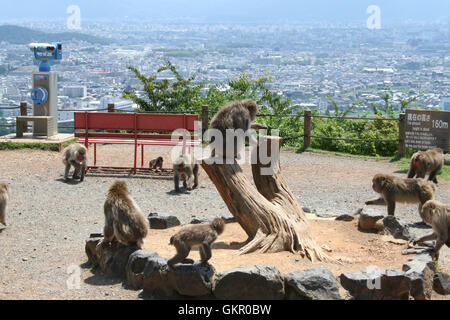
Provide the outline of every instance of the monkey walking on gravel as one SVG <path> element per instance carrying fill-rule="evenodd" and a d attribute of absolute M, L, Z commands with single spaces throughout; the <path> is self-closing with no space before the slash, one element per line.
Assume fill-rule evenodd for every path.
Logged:
<path fill-rule="evenodd" d="M 437 184 L 437 176 L 442 169 L 444 165 L 444 156 L 442 148 L 436 148 L 426 151 L 420 151 L 416 153 L 411 157 L 410 168 L 407 175 L 408 178 L 425 178 L 426 175 L 429 174 L 428 180 L 433 182 Z"/>
<path fill-rule="evenodd" d="M 84 179 L 85 173 L 87 165 L 87 148 L 79 143 L 75 143 L 67 147 L 63 151 L 63 162 L 65 166 L 64 179 L 68 182 L 68 177 L 71 166 L 75 167 L 74 168 L 73 179 L 80 179 L 81 183 Z"/>

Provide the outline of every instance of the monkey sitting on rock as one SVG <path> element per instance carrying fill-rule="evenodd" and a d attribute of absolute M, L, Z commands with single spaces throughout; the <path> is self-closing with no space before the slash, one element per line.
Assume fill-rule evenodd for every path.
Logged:
<path fill-rule="evenodd" d="M 137 244 L 138 248 L 142 248 L 144 238 L 147 236 L 149 228 L 149 223 L 132 197 L 130 196 L 127 185 L 124 181 L 116 181 L 110 187 L 104 206 L 105 223 L 104 230 L 104 239 L 100 244 L 110 244 L 115 242 L 119 242 L 125 245 Z"/>
<path fill-rule="evenodd" d="M 81 183 L 84 179 L 85 173 L 87 165 L 87 148 L 79 143 L 75 143 L 67 147 L 63 150 L 63 162 L 65 165 L 65 170 L 64 177 L 65 181 L 68 181 L 68 177 L 71 166 L 75 168 L 73 175 L 73 179 L 80 179 Z"/>
<path fill-rule="evenodd" d="M 376 174 L 372 181 L 372 186 L 373 190 L 381 195 L 381 197 L 367 201 L 365 205 L 387 205 L 388 215 L 394 215 L 396 202 L 409 203 L 419 203 L 419 213 L 423 220 L 422 207 L 428 200 L 433 200 L 436 189 L 436 186 L 432 183 L 422 179 L 407 179 L 385 174 Z"/>
<path fill-rule="evenodd" d="M 186 155 L 181 155 L 174 161 L 173 165 L 174 179 L 175 191 L 180 192 L 179 184 L 180 178 L 182 179 L 184 188 L 188 190 L 195 189 L 198 185 L 198 181 L 199 167 L 198 163 L 195 162 L 195 158 L 190 154 L 184 154 Z"/>
<path fill-rule="evenodd" d="M 410 166 L 407 177 L 412 178 L 416 177 L 419 178 L 425 178 L 426 175 L 429 174 L 428 180 L 433 182 L 437 184 L 438 182 L 436 177 L 442 169 L 444 162 L 444 156 L 442 148 L 435 148 L 427 151 L 420 151 L 414 154 L 411 159 Z"/>
<path fill-rule="evenodd" d="M 6 226 L 6 212 L 7 206 L 10 196 L 10 189 L 8 185 L 3 183 L 0 183 L 0 223 Z"/>
<path fill-rule="evenodd" d="M 206 263 L 212 257 L 211 249 L 211 245 L 224 230 L 225 224 L 223 220 L 219 218 L 215 218 L 210 224 L 190 225 L 184 227 L 170 238 L 170 244 L 176 248 L 177 252 L 175 256 L 168 261 L 169 268 L 172 268 L 176 263 L 192 264 L 195 262 L 191 259 L 187 258 L 192 247 L 196 246 L 200 246 L 201 263 Z"/>

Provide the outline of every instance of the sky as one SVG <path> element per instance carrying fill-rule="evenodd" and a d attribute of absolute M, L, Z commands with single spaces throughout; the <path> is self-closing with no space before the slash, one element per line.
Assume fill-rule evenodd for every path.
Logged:
<path fill-rule="evenodd" d="M 65 12 L 70 5 L 78 5 L 81 10 L 81 17 L 85 19 L 96 20 L 126 21 L 127 19 L 142 20 L 146 22 L 178 19 L 193 20 L 200 22 L 238 22 L 242 23 L 265 22 L 269 23 L 286 21 L 349 22 L 365 21 L 369 15 L 365 11 L 370 4 L 380 6 L 382 19 L 387 22 L 421 21 L 426 22 L 443 21 L 450 22 L 450 0 L 302 0 L 107 0 L 17 0 L 15 1 L 3 1 L 0 13 L 0 20 L 60 20 L 70 16 Z"/>

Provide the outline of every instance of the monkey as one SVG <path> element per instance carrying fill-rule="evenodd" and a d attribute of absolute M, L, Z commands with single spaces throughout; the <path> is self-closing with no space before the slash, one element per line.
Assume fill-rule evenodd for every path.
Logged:
<path fill-rule="evenodd" d="M 215 218 L 210 224 L 187 225 L 170 238 L 170 245 L 172 245 L 176 248 L 177 252 L 175 256 L 168 260 L 168 265 L 171 269 L 176 263 L 193 264 L 194 260 L 187 258 L 193 246 L 200 246 L 201 263 L 207 263 L 212 256 L 211 249 L 211 245 L 224 230 L 225 224 L 223 220 L 219 218 Z"/>
<path fill-rule="evenodd" d="M 407 175 L 408 178 L 415 178 L 413 177 L 421 178 L 425 178 L 426 175 L 429 174 L 428 180 L 433 182 L 437 184 L 438 182 L 436 176 L 441 171 L 444 164 L 444 156 L 442 148 L 435 148 L 427 151 L 420 151 L 416 153 L 411 157 L 410 168 Z"/>
<path fill-rule="evenodd" d="M 163 163 L 163 157 L 159 157 L 155 159 L 150 161 L 149 164 L 149 168 L 151 169 L 155 169 L 157 172 L 158 168 L 162 171 Z"/>
<path fill-rule="evenodd" d="M 147 236 L 149 228 L 149 223 L 134 200 L 130 195 L 127 185 L 124 181 L 115 181 L 110 187 L 104 206 L 105 225 L 104 228 L 104 237 L 103 244 L 109 244 L 119 242 L 125 245 L 136 244 L 141 249 L 143 245 L 143 239 Z"/>
<path fill-rule="evenodd" d="M 190 191 L 191 190 L 197 188 L 198 184 L 199 165 L 195 161 L 194 157 L 190 155 L 181 155 L 173 162 L 174 179 L 175 191 L 180 192 L 179 184 L 180 176 L 182 180 L 184 188 Z"/>
<path fill-rule="evenodd" d="M 444 244 L 448 247 L 450 247 L 450 204 L 443 204 L 437 201 L 433 200 L 429 200 L 423 205 L 422 210 L 422 215 L 424 220 L 427 224 L 431 225 L 433 229 L 433 233 L 429 235 L 424 236 L 418 239 L 413 241 L 414 246 L 419 243 L 427 241 L 436 240 L 435 246 L 433 250 L 436 255 L 438 255 L 441 248 Z"/>
<path fill-rule="evenodd" d="M 4 225 L 5 226 L 7 226 L 6 221 L 6 211 L 8 202 L 10 198 L 10 189 L 8 185 L 3 183 L 0 183 L 0 223 Z"/>
<path fill-rule="evenodd" d="M 258 109 L 256 102 L 250 99 L 245 99 L 247 100 L 234 101 L 227 104 L 220 109 L 215 115 L 211 121 L 211 128 L 219 130 L 222 134 L 223 140 L 223 147 L 222 152 L 217 152 L 217 150 L 213 150 L 212 157 L 215 157 L 216 153 L 219 154 L 226 155 L 226 130 L 231 129 L 235 130 L 242 129 L 248 138 L 250 143 L 255 145 L 258 143 L 250 133 L 249 129 L 267 129 L 267 126 L 251 123 L 255 120 Z M 239 158 L 238 153 L 237 137 L 234 137 L 234 158 Z M 210 143 L 214 142 L 214 139 L 211 139 Z"/>
<path fill-rule="evenodd" d="M 423 204 L 429 200 L 433 200 L 436 187 L 434 184 L 423 179 L 416 179 L 402 178 L 390 175 L 382 174 L 376 174 L 372 181 L 372 187 L 374 191 L 381 194 L 381 197 L 366 202 L 366 205 L 383 205 L 387 204 L 388 215 L 394 215 L 396 202 L 411 203 L 419 203 L 419 213 L 423 220 L 422 209 Z"/>
<path fill-rule="evenodd" d="M 81 182 L 84 181 L 84 178 L 87 165 L 87 148 L 79 143 L 75 143 L 67 147 L 63 150 L 63 162 L 65 165 L 65 170 L 64 177 L 65 181 L 68 181 L 68 177 L 71 165 L 74 167 L 73 179 L 80 179 Z"/>

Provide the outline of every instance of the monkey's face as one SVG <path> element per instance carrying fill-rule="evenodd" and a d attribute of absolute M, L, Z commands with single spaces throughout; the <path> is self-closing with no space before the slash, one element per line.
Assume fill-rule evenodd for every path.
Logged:
<path fill-rule="evenodd" d="M 436 209 L 436 205 L 432 202 L 428 201 L 427 204 L 426 202 L 422 208 L 422 215 L 425 222 L 426 223 L 430 225 L 432 224 L 432 220 L 433 214 L 434 214 Z"/>
<path fill-rule="evenodd" d="M 422 157 L 419 155 L 413 159 L 412 163 L 415 170 L 419 170 L 421 166 Z"/>
<path fill-rule="evenodd" d="M 374 177 L 372 181 L 372 187 L 375 192 L 380 193 L 381 193 L 386 179 L 385 178 L 385 177 L 377 175 L 377 176 Z"/>
<path fill-rule="evenodd" d="M 79 151 L 77 155 L 77 159 L 79 162 L 83 162 L 85 159 L 85 152 L 83 151 Z"/>

